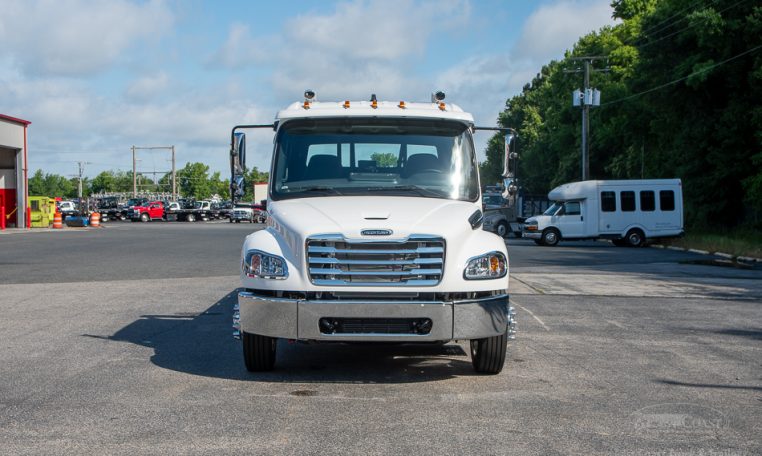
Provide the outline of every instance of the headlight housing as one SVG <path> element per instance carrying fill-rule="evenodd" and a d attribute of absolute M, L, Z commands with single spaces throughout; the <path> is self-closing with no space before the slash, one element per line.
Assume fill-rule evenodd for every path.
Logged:
<path fill-rule="evenodd" d="M 283 279 L 288 278 L 288 269 L 285 259 L 279 256 L 269 254 L 256 250 L 250 250 L 245 253 L 242 265 L 243 273 L 252 278 Z"/>
<path fill-rule="evenodd" d="M 495 251 L 483 255 L 472 258 L 468 261 L 463 275 L 465 280 L 474 280 L 497 279 L 507 276 L 508 264 L 505 255 L 500 252 Z"/>

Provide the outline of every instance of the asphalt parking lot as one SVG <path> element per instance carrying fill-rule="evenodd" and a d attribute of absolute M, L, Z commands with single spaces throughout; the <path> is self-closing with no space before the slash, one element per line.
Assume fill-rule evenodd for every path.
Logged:
<path fill-rule="evenodd" d="M 230 316 L 238 283 L 239 251 L 244 236 L 257 226 L 221 223 L 116 223 L 100 229 L 0 235 L 0 453 L 9 454 L 413 454 L 691 454 L 714 455 L 760 454 L 762 445 L 762 271 L 694 264 L 702 255 L 649 248 L 626 249 L 599 242 L 565 243 L 551 249 L 522 240 L 509 239 L 512 303 L 518 308 L 519 330 L 504 371 L 496 376 L 474 376 L 464 342 L 425 348 L 280 344 L 277 371 L 251 375 L 243 366 L 240 343 L 231 338 Z"/>

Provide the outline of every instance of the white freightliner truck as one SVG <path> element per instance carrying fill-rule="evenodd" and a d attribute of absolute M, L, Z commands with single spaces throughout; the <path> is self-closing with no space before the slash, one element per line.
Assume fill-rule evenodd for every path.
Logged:
<path fill-rule="evenodd" d="M 505 140 L 514 136 L 511 129 L 475 127 L 472 115 L 445 101 L 443 92 L 433 95 L 430 103 L 384 102 L 372 96 L 370 101 L 318 102 L 309 90 L 303 100 L 279 112 L 273 125 L 238 125 L 231 133 L 231 192 L 234 200 L 243 194 L 245 165 L 245 138 L 242 129 L 271 128 L 276 132 L 267 201 L 269 216 L 266 229 L 247 235 L 241 253 L 241 285 L 234 317 L 234 335 L 242 339 L 245 365 L 249 371 L 265 371 L 274 368 L 278 339 L 321 342 L 442 343 L 454 340 L 469 340 L 473 366 L 478 373 L 500 373 L 506 357 L 507 343 L 515 334 L 515 313 L 509 304 L 508 254 L 502 238 L 481 229 L 482 211 L 479 177 L 472 133 L 479 129 L 510 131 Z"/>

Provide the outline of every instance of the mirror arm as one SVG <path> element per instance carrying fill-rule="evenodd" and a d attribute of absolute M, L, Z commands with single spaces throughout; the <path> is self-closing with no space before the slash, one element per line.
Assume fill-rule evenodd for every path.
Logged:
<path fill-rule="evenodd" d="M 271 124 L 261 124 L 239 125 L 234 126 L 231 131 L 230 142 L 230 161 L 231 167 L 230 186 L 231 202 L 234 204 L 238 199 L 237 191 L 233 190 L 238 188 L 236 182 L 237 171 L 240 172 L 240 182 L 243 187 L 243 179 L 246 171 L 245 162 L 245 152 L 237 157 L 236 150 L 236 134 L 237 130 L 271 128 L 276 131 L 277 127 L 277 123 Z M 245 139 L 242 132 L 241 137 L 242 144 L 245 144 Z"/>

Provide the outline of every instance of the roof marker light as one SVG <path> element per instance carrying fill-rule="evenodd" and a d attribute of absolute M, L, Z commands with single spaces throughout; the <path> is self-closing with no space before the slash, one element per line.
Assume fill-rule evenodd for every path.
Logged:
<path fill-rule="evenodd" d="M 405 109 L 406 107 L 406 105 L 404 101 L 400 101 L 398 106 L 400 107 L 398 108 Z"/>
<path fill-rule="evenodd" d="M 374 96 L 374 99 L 371 100 L 371 107 L 374 109 L 378 108 L 378 103 Z"/>
<path fill-rule="evenodd" d="M 438 106 L 440 110 L 445 111 L 446 107 L 446 106 L 444 102 L 440 102 Z"/>
<path fill-rule="evenodd" d="M 343 107 L 346 109 L 350 108 L 350 102 L 349 100 L 345 100 L 343 104 Z"/>
<path fill-rule="evenodd" d="M 306 109 L 310 109 L 310 101 L 306 100 L 305 100 L 303 104 L 303 108 Z"/>

